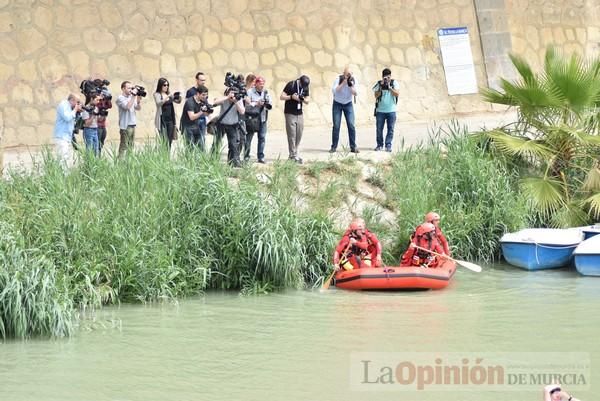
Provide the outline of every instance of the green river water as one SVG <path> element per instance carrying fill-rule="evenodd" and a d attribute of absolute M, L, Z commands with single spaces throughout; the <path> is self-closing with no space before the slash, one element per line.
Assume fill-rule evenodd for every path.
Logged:
<path fill-rule="evenodd" d="M 442 391 L 431 389 L 408 391 L 400 385 L 368 384 L 358 388 L 350 370 L 357 366 L 356 355 L 372 355 L 376 361 L 380 356 L 417 352 L 422 356 L 448 352 L 457 354 L 486 356 L 492 352 L 508 355 L 526 355 L 531 361 L 548 359 L 549 352 L 561 352 L 557 359 L 581 352 L 588 356 L 591 364 L 585 376 L 586 385 L 564 386 L 582 401 L 597 399 L 600 355 L 600 278 L 582 277 L 569 270 L 530 273 L 499 264 L 477 274 L 460 268 L 450 286 L 440 291 L 398 293 L 352 292 L 333 289 L 325 293 L 318 291 L 290 291 L 255 297 L 242 297 L 236 294 L 208 292 L 205 296 L 182 301 L 177 304 L 137 305 L 104 308 L 82 322 L 74 337 L 60 340 L 9 341 L 0 345 L 0 400 L 21 401 L 141 400 L 280 401 L 307 400 L 323 401 L 350 400 L 528 400 L 541 401 L 541 387 L 493 389 L 486 385 Z"/>

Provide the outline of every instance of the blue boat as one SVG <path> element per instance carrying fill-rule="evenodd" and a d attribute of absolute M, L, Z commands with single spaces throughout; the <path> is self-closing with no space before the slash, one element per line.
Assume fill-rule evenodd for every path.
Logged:
<path fill-rule="evenodd" d="M 528 270 L 536 270 L 560 268 L 569 265 L 573 259 L 573 253 L 575 249 L 583 240 L 583 233 L 581 228 L 560 229 L 540 228 L 526 229 L 513 233 L 508 233 L 503 236 L 500 241 L 504 258 L 510 264 Z"/>
<path fill-rule="evenodd" d="M 581 227 L 582 230 L 584 234 L 584 241 L 596 235 L 600 234 L 600 223 L 596 223 L 595 225 Z"/>
<path fill-rule="evenodd" d="M 590 276 L 600 276 L 600 235 L 595 235 L 584 241 L 578 245 L 574 252 L 575 265 L 578 272 L 583 275 Z"/>

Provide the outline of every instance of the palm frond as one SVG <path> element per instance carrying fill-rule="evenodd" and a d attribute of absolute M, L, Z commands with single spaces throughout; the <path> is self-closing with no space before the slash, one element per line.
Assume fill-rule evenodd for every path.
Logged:
<path fill-rule="evenodd" d="M 487 137 L 491 140 L 500 152 L 505 154 L 518 156 L 528 158 L 538 158 L 544 160 L 552 157 L 553 153 L 542 141 L 521 136 L 515 136 L 497 129 L 486 132 Z"/>
<path fill-rule="evenodd" d="M 593 167 L 588 171 L 583 183 L 582 188 L 585 191 L 597 192 L 600 191 L 600 169 L 597 167 Z"/>
<path fill-rule="evenodd" d="M 555 211 L 550 218 L 550 222 L 553 227 L 561 228 L 576 227 L 585 225 L 589 222 L 589 217 L 581 202 L 575 201 L 567 204 L 566 207 L 563 207 Z"/>
<path fill-rule="evenodd" d="M 589 197 L 584 200 L 584 204 L 589 208 L 590 212 L 589 212 L 596 221 L 600 218 L 600 192 L 598 192 L 593 195 Z"/>
<path fill-rule="evenodd" d="M 566 204 L 564 187 L 562 182 L 551 177 L 529 177 L 521 180 L 521 185 L 523 192 L 526 196 L 532 207 L 537 208 L 543 216 L 548 217 L 558 210 Z"/>

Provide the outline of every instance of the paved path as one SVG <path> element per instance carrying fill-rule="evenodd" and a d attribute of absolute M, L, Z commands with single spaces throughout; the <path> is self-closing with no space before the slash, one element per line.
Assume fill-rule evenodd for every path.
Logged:
<path fill-rule="evenodd" d="M 300 147 L 299 155 L 306 161 L 317 160 L 328 160 L 337 156 L 346 154 L 349 150 L 347 132 L 343 120 L 340 135 L 340 141 L 337 154 L 333 155 L 328 152 L 331 144 L 331 127 L 306 127 Z M 403 139 L 405 146 L 411 146 L 428 139 L 430 130 L 437 126 L 443 126 L 451 121 L 451 116 L 450 118 L 429 121 L 397 122 L 393 147 L 394 151 L 398 150 Z M 472 131 L 477 130 L 483 127 L 492 128 L 515 120 L 516 116 L 515 112 L 499 112 L 495 113 L 479 114 L 453 117 L 461 126 L 466 125 Z M 361 158 L 374 161 L 386 160 L 391 154 L 387 152 L 375 152 L 375 125 L 357 126 L 357 143 L 359 147 Z M 32 158 L 36 159 L 40 157 L 41 147 L 20 147 L 4 149 L 4 168 L 21 168 L 31 166 Z M 266 157 L 268 163 L 279 158 L 287 159 L 288 155 L 286 134 L 282 131 L 267 132 Z M 256 136 L 253 141 L 253 157 L 255 157 L 256 145 Z M 212 137 L 208 135 L 208 146 L 212 141 Z M 108 146 L 118 146 L 117 142 L 112 142 Z M 182 146 L 182 141 L 178 140 L 176 146 Z M 144 142 L 138 142 L 136 146 L 141 146 Z M 80 134 L 78 139 L 82 139 Z"/>

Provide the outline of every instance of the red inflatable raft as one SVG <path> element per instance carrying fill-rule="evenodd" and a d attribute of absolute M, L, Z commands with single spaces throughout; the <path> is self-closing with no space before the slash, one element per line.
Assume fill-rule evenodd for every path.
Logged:
<path fill-rule="evenodd" d="M 351 290 L 391 290 L 414 289 L 441 289 L 446 287 L 450 282 L 456 270 L 456 265 L 454 261 L 449 260 L 445 260 L 438 268 L 427 268 L 411 266 L 388 266 L 381 268 L 365 268 L 348 271 L 343 270 L 337 273 L 335 277 L 335 286 L 339 288 Z"/>

